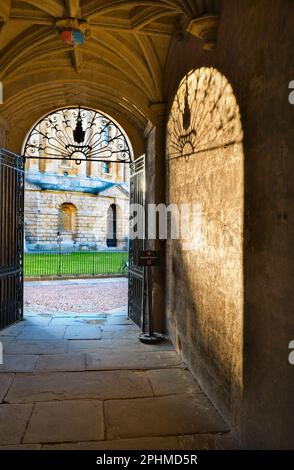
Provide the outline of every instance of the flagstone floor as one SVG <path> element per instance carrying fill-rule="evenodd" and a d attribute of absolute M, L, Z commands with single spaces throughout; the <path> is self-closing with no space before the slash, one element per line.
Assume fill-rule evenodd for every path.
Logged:
<path fill-rule="evenodd" d="M 0 337 L 4 352 L 4 364 L 0 366 L 0 449 L 93 449 L 97 450 L 126 449 L 142 450 L 157 449 L 177 450 L 182 449 L 237 449 L 227 426 L 200 388 L 182 360 L 168 341 L 158 346 L 143 345 L 138 340 L 139 329 L 127 318 L 125 309 L 118 309 L 107 313 L 89 315 L 73 314 L 42 315 L 30 314 L 21 322 L 2 331 Z"/>

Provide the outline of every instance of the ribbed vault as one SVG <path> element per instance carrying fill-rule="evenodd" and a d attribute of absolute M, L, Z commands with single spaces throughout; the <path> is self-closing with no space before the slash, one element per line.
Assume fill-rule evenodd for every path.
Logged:
<path fill-rule="evenodd" d="M 187 26 L 191 19 L 207 13 L 216 13 L 218 9 L 218 0 L 39 0 L 0 0 L 0 78 L 4 85 L 4 104 L 0 110 L 2 116 L 12 125 L 26 120 L 30 115 L 30 121 L 55 108 L 75 104 L 93 107 L 109 112 L 113 112 L 117 119 L 129 123 L 141 132 L 147 121 L 154 118 L 150 104 L 165 102 L 164 90 L 166 61 L 171 44 Z M 70 18 L 84 22 L 89 29 L 89 34 L 83 46 L 65 46 L 59 38 L 58 27 L 60 20 Z"/>

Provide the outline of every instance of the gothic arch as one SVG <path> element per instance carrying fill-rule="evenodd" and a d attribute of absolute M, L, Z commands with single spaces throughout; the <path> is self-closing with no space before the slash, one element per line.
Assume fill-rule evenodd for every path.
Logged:
<path fill-rule="evenodd" d="M 41 159 L 47 158 L 63 160 L 71 160 L 79 164 L 83 161 L 100 161 L 131 162 L 133 159 L 133 150 L 129 139 L 126 133 L 119 123 L 107 114 L 101 112 L 94 109 L 83 107 L 74 106 L 56 109 L 44 116 L 32 126 L 28 133 L 23 145 L 22 154 L 28 159 Z"/>

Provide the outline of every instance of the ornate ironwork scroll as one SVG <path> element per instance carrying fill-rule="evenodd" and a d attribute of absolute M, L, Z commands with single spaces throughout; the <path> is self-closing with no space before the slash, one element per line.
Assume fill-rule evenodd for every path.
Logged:
<path fill-rule="evenodd" d="M 108 117 L 96 111 L 85 108 L 75 107 L 73 108 L 63 108 L 52 113 L 43 118 L 34 128 L 31 132 L 25 144 L 24 153 L 25 158 L 40 159 L 47 159 L 70 160 L 79 164 L 83 161 L 95 161 L 125 163 L 131 163 L 132 159 L 132 153 L 127 139 L 122 129 L 113 121 Z"/>
<path fill-rule="evenodd" d="M 243 134 L 239 108 L 232 88 L 225 77 L 217 69 L 203 67 L 188 73 L 181 83 L 172 106 L 167 128 L 167 152 L 169 160 L 180 158 L 187 158 L 201 152 L 216 149 L 243 141 Z"/>

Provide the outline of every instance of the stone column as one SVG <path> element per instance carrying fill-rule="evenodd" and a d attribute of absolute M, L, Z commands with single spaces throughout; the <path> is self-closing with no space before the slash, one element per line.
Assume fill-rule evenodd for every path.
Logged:
<path fill-rule="evenodd" d="M 165 204 L 166 198 L 166 177 L 165 172 L 166 168 L 165 159 L 166 113 L 166 103 L 155 103 L 150 106 L 154 116 L 153 122 L 148 124 L 145 131 L 146 145 L 146 199 L 148 204 Z M 156 332 L 165 332 L 165 265 L 166 241 L 157 239 L 149 243 L 149 247 L 160 252 L 161 262 L 160 267 L 153 267 L 153 307 L 154 327 Z"/>

